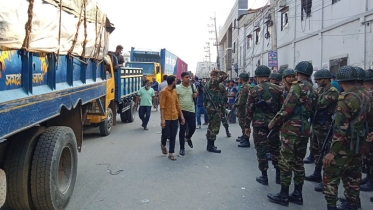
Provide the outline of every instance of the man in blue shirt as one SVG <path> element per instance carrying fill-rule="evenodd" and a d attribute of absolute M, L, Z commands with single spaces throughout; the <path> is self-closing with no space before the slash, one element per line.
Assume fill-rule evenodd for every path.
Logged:
<path fill-rule="evenodd" d="M 336 88 L 340 93 L 341 91 L 341 87 L 340 87 L 338 82 L 336 81 L 335 80 L 335 75 L 333 74 L 332 76 L 331 85 Z"/>
<path fill-rule="evenodd" d="M 238 91 L 236 87 L 234 86 L 234 82 L 233 80 L 229 82 L 227 91 L 228 93 L 228 109 L 231 110 L 233 105 L 234 105 L 236 98 L 237 93 Z M 229 123 L 236 123 L 236 114 L 234 113 L 230 115 L 229 116 Z"/>

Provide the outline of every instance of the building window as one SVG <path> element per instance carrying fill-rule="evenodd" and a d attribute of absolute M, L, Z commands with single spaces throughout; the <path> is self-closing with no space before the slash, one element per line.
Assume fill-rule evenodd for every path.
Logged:
<path fill-rule="evenodd" d="M 235 41 L 233 44 L 233 53 L 235 53 L 236 43 Z"/>
<path fill-rule="evenodd" d="M 312 5 L 312 0 L 301 0 L 301 19 L 303 22 L 304 18 L 304 13 L 306 14 L 306 18 L 308 17 L 312 17 L 311 16 L 312 11 L 311 13 Z"/>
<path fill-rule="evenodd" d="M 247 38 L 247 49 L 251 48 L 252 44 L 252 35 L 248 35 Z"/>
<path fill-rule="evenodd" d="M 332 4 L 334 4 L 340 1 L 341 0 L 332 0 Z"/>
<path fill-rule="evenodd" d="M 288 15 L 289 9 L 288 7 L 282 11 L 281 14 L 281 31 L 282 31 L 286 28 L 287 28 L 289 24 L 288 21 Z"/>
<path fill-rule="evenodd" d="M 255 32 L 255 42 L 257 46 L 260 42 L 260 32 L 261 34 L 260 29 L 259 27 Z"/>
<path fill-rule="evenodd" d="M 343 58 L 334 59 L 329 61 L 330 71 L 333 74 L 335 74 L 337 71 L 338 70 L 342 67 L 347 65 L 347 57 L 343 57 Z"/>

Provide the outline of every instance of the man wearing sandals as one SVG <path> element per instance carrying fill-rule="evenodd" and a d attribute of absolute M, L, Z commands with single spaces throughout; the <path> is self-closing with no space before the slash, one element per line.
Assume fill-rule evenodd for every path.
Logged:
<path fill-rule="evenodd" d="M 162 90 L 160 99 L 161 121 L 162 132 L 161 137 L 161 149 L 163 154 L 167 154 L 166 143 L 168 138 L 170 140 L 169 145 L 169 154 L 168 158 L 171 160 L 176 160 L 176 157 L 173 155 L 175 146 L 175 141 L 178 128 L 178 121 L 180 116 L 180 124 L 183 125 L 185 124 L 185 121 L 175 89 L 176 87 L 176 78 L 173 76 L 169 76 L 167 79 L 168 86 Z"/>

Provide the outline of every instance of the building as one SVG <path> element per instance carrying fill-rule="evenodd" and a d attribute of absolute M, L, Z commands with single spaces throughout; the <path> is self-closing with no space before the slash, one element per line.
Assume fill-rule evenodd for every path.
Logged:
<path fill-rule="evenodd" d="M 211 70 L 218 67 L 217 66 L 216 62 L 198 62 L 197 65 L 196 70 L 196 74 L 194 74 L 200 78 L 205 78 L 210 77 L 210 70 Z"/>
<path fill-rule="evenodd" d="M 230 57 L 235 65 L 237 62 L 238 71 L 245 71 L 253 75 L 254 71 L 258 65 L 265 65 L 272 64 L 274 71 L 283 68 L 294 68 L 299 61 L 310 61 L 316 70 L 323 68 L 328 69 L 334 74 L 340 67 L 347 65 L 357 66 L 367 69 L 373 67 L 373 0 L 333 0 L 329 1 L 317 0 L 304 0 L 300 1 L 286 0 L 278 0 L 276 5 L 267 5 L 254 9 L 249 9 L 242 17 L 238 17 L 238 23 L 237 36 L 239 45 L 238 54 L 233 53 L 235 49 L 235 39 L 230 40 L 223 37 L 229 36 L 229 32 L 221 32 L 219 38 L 220 53 L 226 58 Z M 234 26 L 234 20 L 229 16 L 226 21 L 226 25 Z M 230 73 L 232 69 L 223 61 L 227 72 Z M 271 20 L 271 9 L 275 10 L 275 19 Z M 268 58 L 268 53 L 273 50 L 275 56 Z M 233 47 L 229 53 L 229 46 Z M 277 41 L 273 46 L 273 40 Z"/>

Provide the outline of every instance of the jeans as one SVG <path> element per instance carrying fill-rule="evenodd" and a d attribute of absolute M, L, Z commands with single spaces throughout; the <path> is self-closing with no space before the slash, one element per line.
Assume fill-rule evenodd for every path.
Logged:
<path fill-rule="evenodd" d="M 161 144 L 164 146 L 166 146 L 167 139 L 171 140 L 170 141 L 169 146 L 169 153 L 174 153 L 175 143 L 178 127 L 178 120 L 167 120 L 165 121 L 166 123 L 165 128 L 162 128 L 161 140 Z"/>
<path fill-rule="evenodd" d="M 207 123 L 208 123 L 208 118 L 206 108 L 202 105 L 198 105 L 196 106 L 197 118 L 197 125 L 201 125 L 201 116 L 203 113 L 204 117 L 204 122 Z"/>
<path fill-rule="evenodd" d="M 236 123 L 236 117 L 237 109 L 235 109 L 232 114 L 229 115 L 229 122 L 232 123 Z M 228 108 L 230 110 L 232 110 L 232 106 L 235 105 L 233 103 L 229 103 Z"/>
<path fill-rule="evenodd" d="M 193 135 L 196 129 L 196 117 L 195 113 L 190 112 L 186 111 L 182 111 L 185 120 L 185 124 L 183 125 L 181 125 L 181 119 L 179 119 L 180 123 L 179 141 L 180 145 L 180 149 L 185 149 L 185 138 L 190 139 Z M 186 130 L 188 126 L 188 131 L 186 135 Z"/>
<path fill-rule="evenodd" d="M 148 124 L 150 118 L 151 110 L 152 107 L 150 106 L 140 106 L 139 109 L 139 117 L 142 121 L 142 127 L 146 128 Z"/>

